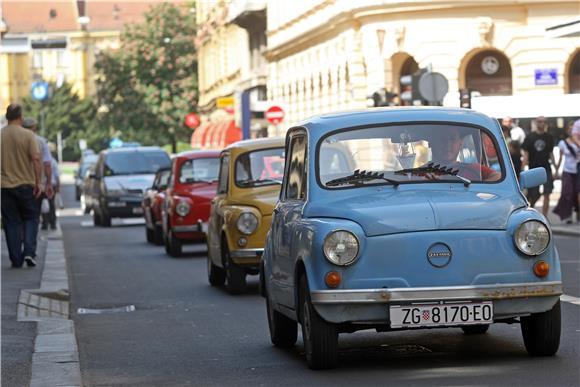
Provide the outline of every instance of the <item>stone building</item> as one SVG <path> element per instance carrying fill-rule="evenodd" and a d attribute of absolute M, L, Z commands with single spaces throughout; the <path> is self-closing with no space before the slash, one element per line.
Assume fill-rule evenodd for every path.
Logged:
<path fill-rule="evenodd" d="M 269 101 L 286 106 L 286 125 L 290 125 L 310 115 L 337 110 L 368 107 L 368 97 L 381 89 L 397 94 L 401 92 L 400 78 L 425 67 L 448 78 L 449 90 L 443 105 L 459 107 L 459 89 L 467 88 L 472 91 L 472 107 L 494 116 L 532 117 L 539 115 L 554 117 L 580 116 L 580 90 L 580 5 L 579 1 L 437 0 L 396 1 L 366 0 L 329 0 L 287 1 L 269 0 L 267 4 L 267 50 L 265 54 L 269 62 L 269 74 L 267 86 Z"/>

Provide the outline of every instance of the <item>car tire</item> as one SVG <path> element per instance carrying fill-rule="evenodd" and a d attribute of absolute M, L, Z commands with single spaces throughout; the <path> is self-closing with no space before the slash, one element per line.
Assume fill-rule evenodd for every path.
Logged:
<path fill-rule="evenodd" d="M 80 201 L 81 196 L 81 192 L 78 186 L 75 186 L 75 197 L 76 201 Z"/>
<path fill-rule="evenodd" d="M 266 302 L 268 323 L 271 341 L 276 347 L 286 348 L 294 346 L 297 340 L 297 322 L 289 318 L 277 311 L 272 307 L 270 299 L 266 292 Z"/>
<path fill-rule="evenodd" d="M 103 227 L 111 227 L 111 219 L 110 215 L 106 214 L 107 213 L 103 213 L 100 215 L 101 219 L 101 224 L 99 224 Z"/>
<path fill-rule="evenodd" d="M 207 260 L 207 264 L 208 280 L 211 286 L 217 287 L 225 284 L 226 279 L 226 275 L 225 270 L 213 264 L 208 254 Z"/>
<path fill-rule="evenodd" d="M 153 243 L 156 245 L 163 245 L 164 243 L 162 227 L 159 225 L 155 224 L 154 226 L 153 235 Z"/>
<path fill-rule="evenodd" d="M 246 274 L 244 270 L 232 262 L 231 257 L 229 253 L 229 249 L 226 241 L 222 239 L 222 260 L 226 277 L 226 288 L 230 294 L 241 294 L 246 292 Z"/>
<path fill-rule="evenodd" d="M 545 312 L 532 314 L 526 317 L 521 317 L 521 329 L 524 342 L 527 352 L 532 356 L 553 356 L 558 350 L 560 342 L 561 328 L 561 308 L 559 299 L 552 309 Z"/>
<path fill-rule="evenodd" d="M 470 335 L 484 334 L 488 331 L 489 327 L 489 324 L 481 324 L 479 325 L 472 325 L 462 326 L 461 328 L 465 335 Z"/>
<path fill-rule="evenodd" d="M 154 230 L 149 229 L 146 225 L 145 227 L 146 235 L 146 239 L 148 243 L 154 243 Z"/>
<path fill-rule="evenodd" d="M 318 314 L 312 305 L 306 276 L 303 275 L 300 280 L 300 311 L 303 341 L 307 364 L 312 369 L 328 369 L 335 368 L 338 363 L 338 331 L 337 326 L 322 319 Z"/>
<path fill-rule="evenodd" d="M 182 254 L 182 241 L 174 236 L 172 231 L 168 229 L 168 233 L 166 237 L 166 250 L 169 255 L 176 258 L 181 256 Z"/>

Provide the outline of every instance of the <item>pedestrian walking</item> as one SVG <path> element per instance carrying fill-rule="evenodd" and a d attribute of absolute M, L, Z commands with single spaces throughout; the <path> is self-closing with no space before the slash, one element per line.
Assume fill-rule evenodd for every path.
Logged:
<path fill-rule="evenodd" d="M 33 132 L 22 128 L 22 108 L 16 104 L 10 104 L 7 109 L 6 116 L 8 123 L 1 131 L 1 205 L 2 220 L 10 259 L 14 268 L 21 268 L 24 262 L 29 266 L 36 266 L 36 251 L 34 250 L 36 233 L 35 229 L 37 212 L 35 200 L 40 196 L 41 163 L 38 145 Z"/>
<path fill-rule="evenodd" d="M 574 208 L 577 214 L 577 220 L 580 220 L 580 177 L 579 173 L 580 167 L 580 146 L 576 143 L 572 137 L 572 131 L 573 127 L 570 126 L 565 129 L 565 138 L 559 142 L 558 147 L 560 150 L 560 156 L 556 167 L 558 171 L 563 159 L 564 163 L 561 179 L 562 185 L 561 196 L 553 212 L 559 216 L 561 220 L 569 224 L 573 223 L 572 216 Z M 580 127 L 580 120 L 578 120 L 578 124 Z"/>
<path fill-rule="evenodd" d="M 522 163 L 522 168 L 529 167 L 529 169 L 540 167 L 546 169 L 547 179 L 546 183 L 542 185 L 542 193 L 540 196 L 540 187 L 528 188 L 527 196 L 531 207 L 533 208 L 542 194 L 543 199 L 542 212 L 546 217 L 549 209 L 549 199 L 553 189 L 553 178 L 551 165 L 555 165 L 555 160 L 553 152 L 554 144 L 553 137 L 547 131 L 547 121 L 545 117 L 541 116 L 535 120 L 537 130 L 527 135 L 522 145 L 524 155 Z"/>
<path fill-rule="evenodd" d="M 516 173 L 517 178 L 519 181 L 520 174 L 522 169 L 522 165 L 521 148 L 520 143 L 516 140 L 510 140 L 508 143 L 508 147 L 513 166 Z"/>
<path fill-rule="evenodd" d="M 51 230 L 56 230 L 56 207 L 55 203 L 58 195 L 60 195 L 60 177 L 57 160 L 51 155 L 51 168 L 52 172 L 51 179 L 51 184 L 53 195 L 47 198 L 49 205 L 49 211 L 45 213 L 42 213 L 42 230 L 46 230 L 50 227 Z M 50 144 L 50 146 L 54 147 L 54 144 Z"/>
<path fill-rule="evenodd" d="M 511 141 L 517 141 L 520 146 L 524 142 L 526 135 L 524 130 L 520 127 L 514 124 L 513 118 L 508 116 L 502 119 L 501 124 L 502 130 L 507 143 Z"/>

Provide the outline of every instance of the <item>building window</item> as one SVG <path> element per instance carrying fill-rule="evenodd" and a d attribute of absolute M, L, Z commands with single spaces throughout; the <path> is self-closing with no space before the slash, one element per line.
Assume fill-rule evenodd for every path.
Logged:
<path fill-rule="evenodd" d="M 491 96 L 512 95 L 512 72 L 509 60 L 503 53 L 495 50 L 486 50 L 477 54 L 467 63 L 465 76 L 466 86 L 470 90 L 479 92 L 483 96 Z"/>
<path fill-rule="evenodd" d="M 64 68 L 64 67 L 68 67 L 68 56 L 66 51 L 64 50 L 60 50 L 58 51 L 57 52 L 57 67 Z"/>
<path fill-rule="evenodd" d="M 38 69 L 42 68 L 43 66 L 43 53 L 40 51 L 34 51 L 33 54 L 33 58 L 32 62 L 33 68 Z"/>
<path fill-rule="evenodd" d="M 571 60 L 570 65 L 568 69 L 568 77 L 567 75 L 568 83 L 568 89 L 569 93 L 580 93 L 580 50 L 577 50 L 573 56 Z"/>

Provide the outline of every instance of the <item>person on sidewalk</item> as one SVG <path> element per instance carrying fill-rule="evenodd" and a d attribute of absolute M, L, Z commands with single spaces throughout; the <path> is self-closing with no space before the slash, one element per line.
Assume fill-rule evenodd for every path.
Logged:
<path fill-rule="evenodd" d="M 580 178 L 579 174 L 580 164 L 580 147 L 573 139 L 571 134 L 573 126 L 566 127 L 565 138 L 559 142 L 558 146 L 560 150 L 560 155 L 556 169 L 558 170 L 564 158 L 564 163 L 563 172 L 561 177 L 562 183 L 562 189 L 560 198 L 553 212 L 559 216 L 561 220 L 569 224 L 573 223 L 572 216 L 574 208 L 577 214 L 577 220 L 580 220 Z"/>
<path fill-rule="evenodd" d="M 501 124 L 502 130 L 507 143 L 511 141 L 517 141 L 520 146 L 524 142 L 526 135 L 524 130 L 520 126 L 514 125 L 514 121 L 510 116 L 502 118 Z"/>
<path fill-rule="evenodd" d="M 47 230 L 50 225 L 50 230 L 56 230 L 56 208 L 55 204 L 56 196 L 60 194 L 60 177 L 57 160 L 51 155 L 51 169 L 52 173 L 51 178 L 51 184 L 52 192 L 54 193 L 51 197 L 47 197 L 49 204 L 49 209 L 48 213 L 42 213 L 42 230 Z M 49 146 L 50 150 L 53 152 L 54 144 L 50 143 Z"/>
<path fill-rule="evenodd" d="M 37 216 L 35 218 L 36 222 L 35 231 L 36 229 L 36 234 L 34 238 L 34 250 L 36 253 L 36 245 L 37 237 L 41 215 L 41 209 L 42 201 L 46 199 L 49 200 L 54 196 L 51 180 L 52 182 L 52 162 L 51 164 L 52 157 L 49 149 L 47 140 L 38 134 L 38 128 L 36 120 L 31 117 L 24 117 L 22 126 L 27 129 L 33 132 L 37 141 L 43 165 L 41 181 L 42 192 L 40 196 L 36 201 Z"/>
<path fill-rule="evenodd" d="M 36 233 L 35 229 L 37 212 L 35 200 L 40 196 L 41 163 L 38 145 L 33 132 L 22 128 L 22 108 L 16 104 L 10 104 L 7 109 L 6 116 L 8 123 L 0 132 L 1 140 L 1 208 L 2 220 L 10 259 L 14 268 L 21 268 L 24 262 L 29 266 L 36 266 L 36 253 L 34 249 Z"/>
<path fill-rule="evenodd" d="M 522 145 L 524 155 L 522 163 L 522 170 L 528 165 L 529 169 L 540 167 L 546 169 L 547 179 L 546 183 L 542 185 L 542 195 L 544 198 L 542 208 L 542 213 L 547 216 L 549 209 L 549 201 L 553 188 L 553 178 L 551 165 L 555 165 L 555 160 L 553 152 L 554 144 L 553 137 L 547 131 L 547 121 L 545 117 L 541 116 L 535 120 L 536 126 L 536 131 L 527 135 Z M 540 197 L 539 187 L 528 188 L 528 199 L 532 208 L 533 208 Z"/>

